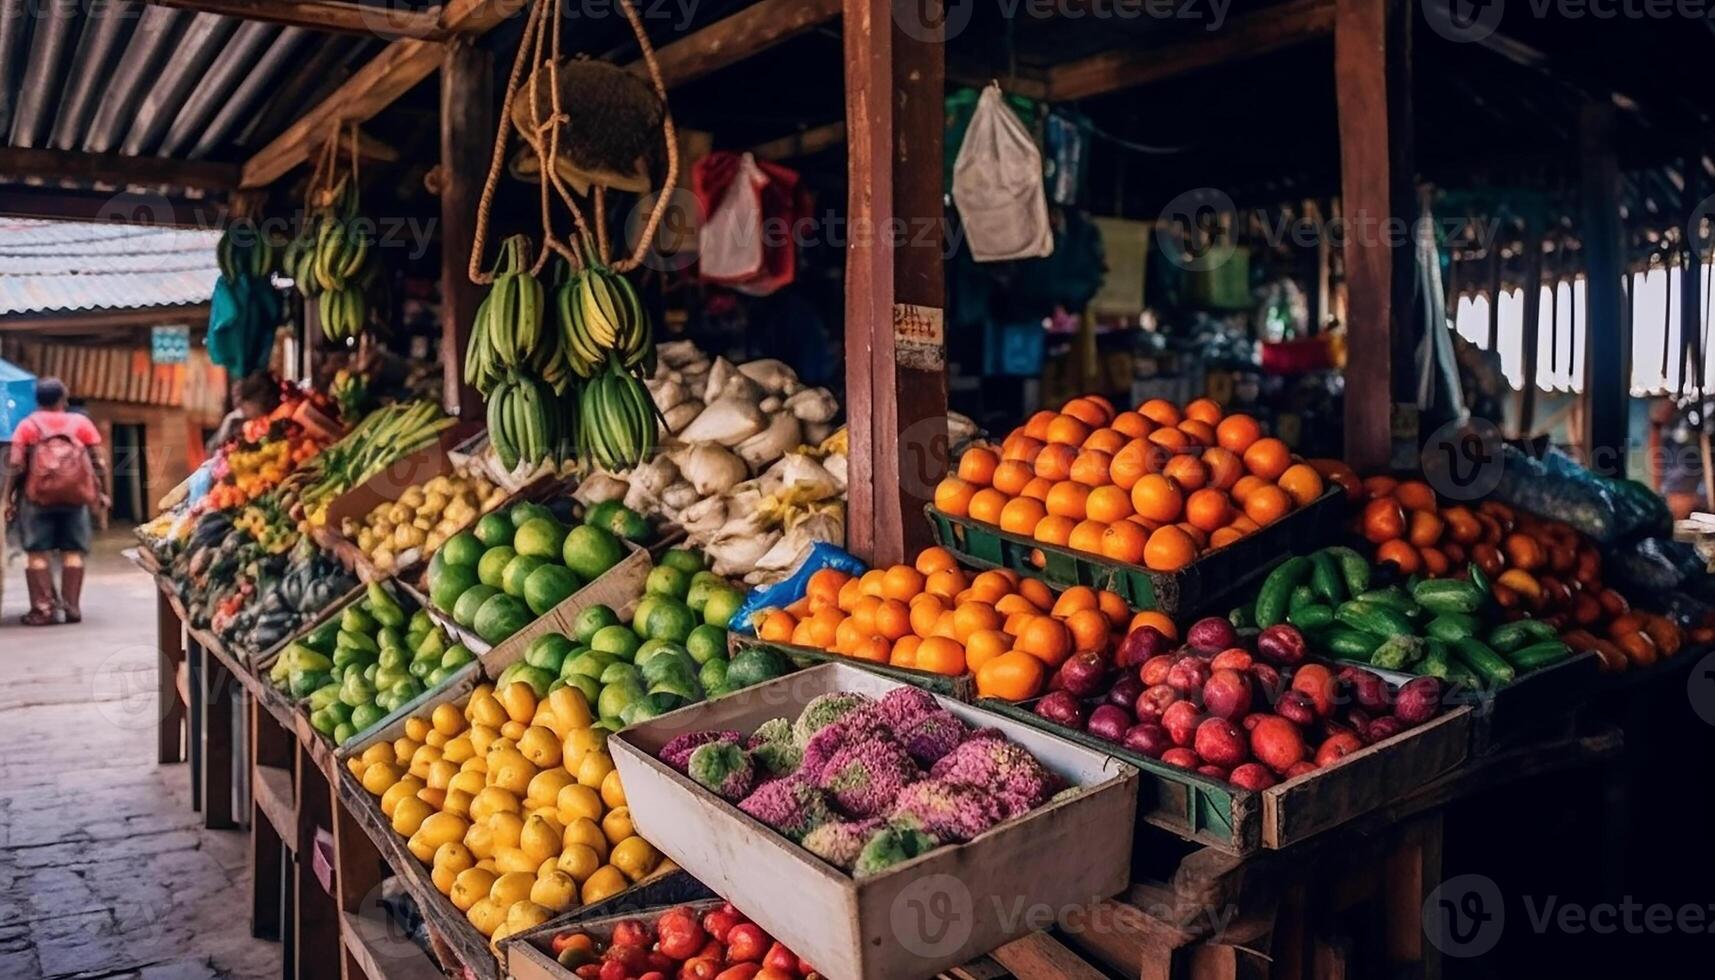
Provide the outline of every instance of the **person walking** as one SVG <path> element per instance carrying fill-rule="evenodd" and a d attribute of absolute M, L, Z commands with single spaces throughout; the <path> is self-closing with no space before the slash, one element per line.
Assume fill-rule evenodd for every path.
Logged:
<path fill-rule="evenodd" d="M 37 409 L 17 425 L 0 494 L 9 524 L 22 519 L 20 530 L 27 561 L 25 573 L 31 608 L 20 618 L 23 625 L 54 625 L 58 611 L 63 610 L 66 623 L 79 623 L 84 557 L 90 549 L 92 533 L 91 506 L 109 507 L 111 499 L 104 459 L 96 449 L 103 440 L 88 416 L 67 411 L 67 387 L 57 378 L 39 379 L 36 386 Z M 59 594 L 55 592 L 51 559 L 57 551 L 61 566 Z"/>

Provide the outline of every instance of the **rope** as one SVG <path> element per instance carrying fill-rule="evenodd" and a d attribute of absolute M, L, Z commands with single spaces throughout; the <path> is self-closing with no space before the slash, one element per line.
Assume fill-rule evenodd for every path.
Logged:
<path fill-rule="evenodd" d="M 653 47 L 650 43 L 639 16 L 631 0 L 618 0 L 637 38 L 643 59 L 656 92 L 661 101 L 663 114 L 662 131 L 667 159 L 667 172 L 659 195 L 631 255 L 613 265 L 614 270 L 621 273 L 630 271 L 641 265 L 670 202 L 671 194 L 677 183 L 679 163 L 675 128 L 672 119 L 663 78 Z"/>

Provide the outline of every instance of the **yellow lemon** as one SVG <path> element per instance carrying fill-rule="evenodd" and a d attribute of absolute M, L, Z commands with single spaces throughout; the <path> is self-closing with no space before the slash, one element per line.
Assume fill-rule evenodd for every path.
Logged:
<path fill-rule="evenodd" d="M 486 754 L 477 754 L 460 764 L 460 772 L 473 772 L 486 777 L 487 771 L 487 763 Z"/>
<path fill-rule="evenodd" d="M 551 727 L 563 740 L 572 730 L 588 728 L 592 722 L 591 710 L 588 701 L 579 689 L 568 685 L 551 691 L 547 701 L 552 719 Z"/>
<path fill-rule="evenodd" d="M 495 851 L 495 844 L 492 830 L 485 823 L 475 822 L 468 829 L 464 838 L 464 843 L 480 861 L 492 858 Z"/>
<path fill-rule="evenodd" d="M 469 734 L 461 734 L 448 740 L 442 747 L 442 759 L 457 764 L 461 764 L 477 755 Z"/>
<path fill-rule="evenodd" d="M 485 773 L 463 768 L 448 781 L 447 789 L 461 791 L 473 796 L 486 787 Z"/>
<path fill-rule="evenodd" d="M 407 719 L 404 725 L 404 734 L 406 738 L 419 743 L 423 742 L 431 728 L 429 720 L 422 716 L 414 716 Z"/>
<path fill-rule="evenodd" d="M 581 884 L 601 866 L 602 859 L 593 848 L 583 844 L 573 844 L 564 848 L 556 863 L 556 867 Z"/>
<path fill-rule="evenodd" d="M 441 808 L 446 812 L 469 819 L 469 810 L 473 797 L 470 793 L 449 788 L 445 793 Z"/>
<path fill-rule="evenodd" d="M 369 763 L 360 775 L 361 786 L 372 795 L 381 796 L 405 774 L 396 764 L 389 761 Z M 391 756 L 391 749 L 383 745 Z"/>
<path fill-rule="evenodd" d="M 475 686 L 471 693 L 471 697 L 486 696 L 492 696 L 494 691 L 493 685 L 487 681 L 483 681 Z"/>
<path fill-rule="evenodd" d="M 605 861 L 611 844 L 600 826 L 588 818 L 579 818 L 567 824 L 562 839 L 563 848 L 579 844 L 590 847 Z"/>
<path fill-rule="evenodd" d="M 391 820 L 392 829 L 402 836 L 408 837 L 415 833 L 424 820 L 434 812 L 433 808 L 427 803 L 416 797 L 410 797 L 397 801 Z"/>
<path fill-rule="evenodd" d="M 436 890 L 445 895 L 450 895 L 455 884 L 458 872 L 443 867 L 436 863 L 431 869 L 431 881 Z"/>
<path fill-rule="evenodd" d="M 557 913 L 566 910 L 578 902 L 578 882 L 565 872 L 556 869 L 538 877 L 531 890 L 529 898 L 534 903 Z"/>
<path fill-rule="evenodd" d="M 456 875 L 449 896 L 455 907 L 462 911 L 467 911 L 479 900 L 487 897 L 497 876 L 491 872 L 475 866 Z"/>
<path fill-rule="evenodd" d="M 391 818 L 395 807 L 399 801 L 405 798 L 415 796 L 418 791 L 424 788 L 423 780 L 413 776 L 407 775 L 402 777 L 386 790 L 381 796 L 380 807 L 384 814 Z"/>
<path fill-rule="evenodd" d="M 537 862 L 518 847 L 497 847 L 495 854 L 496 867 L 503 873 L 522 873 L 534 878 L 539 866 Z"/>
<path fill-rule="evenodd" d="M 459 841 L 448 841 L 441 844 L 431 858 L 434 869 L 449 868 L 454 875 L 475 866 L 476 859 L 468 847 Z"/>
<path fill-rule="evenodd" d="M 441 750 L 436 746 L 425 744 L 417 749 L 412 755 L 409 768 L 410 773 L 426 780 L 429 767 L 441 759 Z"/>
<path fill-rule="evenodd" d="M 424 839 L 420 830 L 416 833 L 411 834 L 407 840 L 407 850 L 420 861 L 426 863 L 432 860 L 435 847 Z"/>
<path fill-rule="evenodd" d="M 497 738 L 499 734 L 496 728 L 481 724 L 473 724 L 470 729 L 469 736 L 473 748 L 478 756 L 482 756 L 486 754 L 493 740 Z"/>
<path fill-rule="evenodd" d="M 587 786 L 574 782 L 561 788 L 556 797 L 557 816 L 563 824 L 568 824 L 580 817 L 594 821 L 600 819 L 605 813 L 605 808 L 597 791 Z"/>
<path fill-rule="evenodd" d="M 532 725 L 524 731 L 518 740 L 518 751 L 535 766 L 539 768 L 558 767 L 561 761 L 561 743 L 551 730 L 544 727 Z"/>
<path fill-rule="evenodd" d="M 548 921 L 553 916 L 553 911 L 536 902 L 527 899 L 513 904 L 507 912 L 505 924 L 515 931 L 532 928 Z"/>
<path fill-rule="evenodd" d="M 489 938 L 489 950 L 498 958 L 502 958 L 501 942 L 516 933 L 524 931 L 523 927 L 515 926 L 503 921 L 495 930 Z"/>
<path fill-rule="evenodd" d="M 534 716 L 537 705 L 537 699 L 533 688 L 526 683 L 515 681 L 497 694 L 497 699 L 511 721 L 527 724 Z"/>
<path fill-rule="evenodd" d="M 509 872 L 501 875 L 494 883 L 489 894 L 490 898 L 503 907 L 509 907 L 516 902 L 528 899 L 535 880 L 534 875 L 516 872 Z"/>
<path fill-rule="evenodd" d="M 591 752 L 604 749 L 606 737 L 605 730 L 585 727 L 572 730 L 564 738 L 562 745 L 562 763 L 569 772 L 575 773 L 586 755 Z"/>
<path fill-rule="evenodd" d="M 429 766 L 427 774 L 424 778 L 427 786 L 434 789 L 446 789 L 450 784 L 451 778 L 460 771 L 457 765 L 443 757 Z"/>
<path fill-rule="evenodd" d="M 484 870 L 496 876 L 500 873 L 492 856 L 485 858 L 479 858 L 475 868 Z"/>
<path fill-rule="evenodd" d="M 346 765 L 348 769 L 354 776 L 361 777 L 370 764 L 359 756 L 354 756 L 346 760 Z"/>
<path fill-rule="evenodd" d="M 423 740 L 425 744 L 434 746 L 438 748 L 443 747 L 448 740 L 448 736 L 437 730 L 431 730 L 425 736 Z"/>
<path fill-rule="evenodd" d="M 615 808 L 627 805 L 619 773 L 615 770 L 610 772 L 604 777 L 600 787 L 601 800 L 610 808 Z"/>
<path fill-rule="evenodd" d="M 520 845 L 524 823 L 523 818 L 516 813 L 507 811 L 499 811 L 489 816 L 487 823 L 493 833 L 497 848 L 504 847 L 516 847 Z"/>
<path fill-rule="evenodd" d="M 578 767 L 576 774 L 579 783 L 592 788 L 599 788 L 606 776 L 615 769 L 614 763 L 609 753 L 604 750 L 595 750 L 585 754 Z"/>
<path fill-rule="evenodd" d="M 372 765 L 379 762 L 392 763 L 396 761 L 394 752 L 391 745 L 386 742 L 378 742 L 366 748 L 360 756 L 366 765 Z"/>
<path fill-rule="evenodd" d="M 440 812 L 431 815 L 424 820 L 416 833 L 431 844 L 431 852 L 446 843 L 453 843 L 462 840 L 470 824 L 464 817 L 449 812 Z"/>
<path fill-rule="evenodd" d="M 443 808 L 445 797 L 445 790 L 430 788 L 425 786 L 416 793 L 416 797 L 428 804 L 432 809 L 439 810 Z"/>
<path fill-rule="evenodd" d="M 493 696 L 473 696 L 470 708 L 470 718 L 473 727 L 482 726 L 492 729 L 497 729 L 508 720 L 508 712 Z"/>
<path fill-rule="evenodd" d="M 561 852 L 564 827 L 552 817 L 538 814 L 530 817 L 525 823 L 522 829 L 519 846 L 538 863 Z"/>
<path fill-rule="evenodd" d="M 421 740 L 414 740 L 407 736 L 395 740 L 393 744 L 396 762 L 401 765 L 409 765 L 416 751 L 422 744 Z"/>
<path fill-rule="evenodd" d="M 489 770 L 486 777 L 490 786 L 502 788 L 519 797 L 526 795 L 530 782 L 539 771 L 524 755 L 514 749 L 491 750 L 489 757 Z"/>
<path fill-rule="evenodd" d="M 527 789 L 526 800 L 541 805 L 552 807 L 556 805 L 559 794 L 564 787 L 575 784 L 575 777 L 561 768 L 556 767 L 543 770 L 532 779 Z"/>
<path fill-rule="evenodd" d="M 648 875 L 660 860 L 660 854 L 655 848 L 641 837 L 631 835 L 615 844 L 610 857 L 610 863 L 621 870 L 634 882 Z"/>
<path fill-rule="evenodd" d="M 620 870 L 610 865 L 604 865 L 595 871 L 581 886 L 580 897 L 583 904 L 591 904 L 616 894 L 629 886 L 629 882 Z"/>
<path fill-rule="evenodd" d="M 509 720 L 500 727 L 500 735 L 504 738 L 516 742 L 527 730 L 529 726 L 526 722 Z"/>
<path fill-rule="evenodd" d="M 481 898 L 466 911 L 467 918 L 476 929 L 486 937 L 491 935 L 504 923 L 506 912 L 504 908 L 489 898 Z"/>
<path fill-rule="evenodd" d="M 610 844 L 617 844 L 626 838 L 634 836 L 636 832 L 630 817 L 628 807 L 622 806 L 612 810 L 602 819 L 602 829 Z"/>
<path fill-rule="evenodd" d="M 435 730 L 443 735 L 448 737 L 456 735 L 463 731 L 466 726 L 465 720 L 457 708 L 452 703 L 443 703 L 435 707 L 432 713 L 431 721 Z"/>
<path fill-rule="evenodd" d="M 517 813 L 519 809 L 519 802 L 517 797 L 508 791 L 498 786 L 486 786 L 474 796 L 470 810 L 471 817 L 475 820 L 485 820 L 492 814 L 498 812 L 508 812 Z"/>

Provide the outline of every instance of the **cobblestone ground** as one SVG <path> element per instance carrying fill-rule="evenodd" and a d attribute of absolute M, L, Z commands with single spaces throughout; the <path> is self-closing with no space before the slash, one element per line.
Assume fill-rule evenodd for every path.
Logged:
<path fill-rule="evenodd" d="M 20 555 L 6 564 L 0 616 L 0 852 L 0 978 L 78 978 L 82 980 L 187 980 L 278 977 L 279 945 L 250 938 L 246 831 L 206 831 L 190 805 L 188 764 L 157 765 L 152 673 L 143 667 L 154 654 L 154 585 L 118 554 L 132 539 L 109 533 L 97 546 L 84 592 L 82 625 L 32 629 L 16 622 L 27 606 Z"/>

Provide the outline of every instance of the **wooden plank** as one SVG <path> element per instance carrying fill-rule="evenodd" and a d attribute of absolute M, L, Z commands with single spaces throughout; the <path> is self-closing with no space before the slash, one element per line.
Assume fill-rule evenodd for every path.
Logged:
<path fill-rule="evenodd" d="M 237 18 L 307 28 L 323 32 L 377 36 L 384 38 L 416 38 L 438 41 L 447 38 L 450 32 L 441 22 L 439 11 L 432 7 L 420 10 L 402 9 L 391 3 L 370 4 L 343 0 L 144 0 L 151 4 L 217 14 Z"/>
<path fill-rule="evenodd" d="M 834 20 L 842 11 L 842 0 L 759 0 L 741 11 L 659 48 L 655 55 L 665 84 L 670 88 L 697 80 Z M 647 70 L 641 59 L 630 66 L 631 71 L 645 74 Z"/>
<path fill-rule="evenodd" d="M 297 845 L 294 850 L 298 856 L 293 921 L 296 976 L 301 980 L 325 980 L 338 974 L 340 954 L 338 909 L 314 871 L 317 829 L 331 829 L 331 791 L 328 781 L 301 749 L 294 764 L 294 799 L 298 802 Z"/>
<path fill-rule="evenodd" d="M 1076 100 L 1139 86 L 1188 72 L 1219 66 L 1240 58 L 1254 56 L 1323 36 L 1334 30 L 1336 0 L 1292 0 L 1267 10 L 1232 18 L 1222 30 L 1176 44 L 1141 48 L 1131 47 L 1105 52 L 1049 69 L 1047 81 L 1048 98 L 1053 101 Z"/>
<path fill-rule="evenodd" d="M 356 970 L 355 976 L 379 980 L 444 980 L 445 976 L 423 951 L 416 947 L 409 938 L 398 934 L 397 927 L 385 920 L 385 910 L 373 909 L 367 914 L 340 912 L 341 938 L 347 956 L 343 965 Z"/>
<path fill-rule="evenodd" d="M 0 178 L 41 179 L 50 182 L 96 183 L 121 187 L 136 186 L 181 188 L 227 193 L 238 186 L 240 174 L 236 164 L 28 147 L 0 147 Z"/>
<path fill-rule="evenodd" d="M 209 647 L 199 644 L 205 658 L 200 676 L 204 722 L 201 733 L 202 795 L 205 828 L 210 829 L 231 829 L 236 826 L 233 804 L 234 727 L 233 708 L 234 685 L 232 674 Z"/>
<path fill-rule="evenodd" d="M 943 330 L 945 298 L 943 263 L 944 209 L 940 176 L 944 123 L 945 45 L 931 33 L 902 30 L 889 0 L 846 0 L 844 20 L 850 228 L 862 230 L 848 244 L 846 296 L 846 382 L 852 445 L 848 491 L 853 512 L 874 516 L 849 528 L 848 546 L 873 563 L 899 563 L 931 541 L 931 530 L 919 517 L 950 462 L 947 440 L 946 348 Z M 925 10 L 923 22 L 940 22 Z"/>
<path fill-rule="evenodd" d="M 240 188 L 263 188 L 306 160 L 310 151 L 325 141 L 335 120 L 344 124 L 365 122 L 387 107 L 442 65 L 443 50 L 439 44 L 415 38 L 395 41 L 357 71 L 347 81 L 242 165 Z M 448 31 L 479 34 L 493 27 L 522 7 L 524 0 L 452 0 L 442 9 L 441 24 Z"/>
<path fill-rule="evenodd" d="M 1583 208 L 1582 241 L 1586 264 L 1587 324 L 1584 386 L 1589 409 L 1585 427 L 1585 464 L 1602 476 L 1625 479 L 1627 468 L 1627 440 L 1630 399 L 1631 334 L 1622 310 L 1621 276 L 1624 270 L 1613 103 L 1591 101 L 1582 106 L 1579 118 L 1581 190 Z M 1682 319 L 1682 335 L 1697 335 L 1702 313 L 1696 306 L 1696 286 L 1683 290 L 1691 299 L 1686 308 L 1693 315 Z M 1681 282 L 1689 285 L 1702 275 L 1696 256 Z"/>
<path fill-rule="evenodd" d="M 475 216 L 495 132 L 494 63 L 491 51 L 462 41 L 446 47 L 441 70 L 440 156 L 441 190 L 441 358 L 443 366 L 443 405 L 449 412 L 471 420 L 483 417 L 486 405 L 479 392 L 465 381 L 461 365 L 477 308 L 483 297 L 483 289 L 469 280 L 468 262 L 475 229 Z"/>
<path fill-rule="evenodd" d="M 754 146 L 750 151 L 756 159 L 778 161 L 808 156 L 845 142 L 846 136 L 846 123 L 842 120 L 812 128 Z"/>
<path fill-rule="evenodd" d="M 1100 980 L 1103 975 L 1061 943 L 1045 933 L 1037 932 L 1008 943 L 992 951 L 989 956 L 1007 969 L 1019 980 Z"/>
<path fill-rule="evenodd" d="M 159 655 L 157 663 L 157 693 L 159 712 L 157 759 L 159 764 L 174 764 L 184 761 L 185 756 L 183 747 L 188 699 L 181 700 L 176 681 L 185 658 L 185 648 L 182 622 L 165 592 L 157 590 L 156 599 L 156 636 Z"/>

